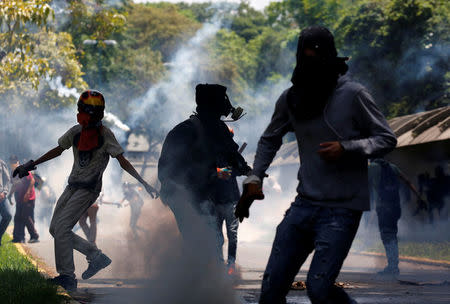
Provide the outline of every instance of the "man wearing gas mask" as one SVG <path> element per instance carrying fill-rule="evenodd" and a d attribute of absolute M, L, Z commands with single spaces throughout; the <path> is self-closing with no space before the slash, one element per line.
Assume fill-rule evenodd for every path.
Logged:
<path fill-rule="evenodd" d="M 310 253 L 315 251 L 307 277 L 307 293 L 312 303 L 356 303 L 344 290 L 334 285 L 335 280 L 348 253 L 357 230 L 362 212 L 369 209 L 367 158 L 384 155 L 396 147 L 396 138 L 385 119 L 364 87 L 343 75 L 347 72 L 346 58 L 337 57 L 333 36 L 325 27 L 315 26 L 304 29 L 300 34 L 297 51 L 297 63 L 292 78 L 293 86 L 283 92 L 276 104 L 272 119 L 259 141 L 252 174 L 244 182 L 244 190 L 236 210 L 236 216 L 242 219 L 249 216 L 249 208 L 254 199 L 263 199 L 262 182 L 265 173 L 282 143 L 283 136 L 291 130 L 296 134 L 301 164 L 298 175 L 300 182 L 297 189 L 298 194 L 278 227 L 270 256 L 263 279 L 260 302 L 273 304 L 286 303 L 286 297 L 295 276 Z"/>
<path fill-rule="evenodd" d="M 221 257 L 221 249 L 217 228 L 213 198 L 217 179 L 228 179 L 232 171 L 236 175 L 243 175 L 248 173 L 251 169 L 238 151 L 238 146 L 234 141 L 228 128 L 220 117 L 231 115 L 233 121 L 237 120 L 242 117 L 242 108 L 233 108 L 226 93 L 226 87 L 216 84 L 198 84 L 196 88 L 196 113 L 173 128 L 167 135 L 163 145 L 158 165 L 158 176 L 161 183 L 161 199 L 173 212 L 181 235 L 187 248 L 195 249 L 202 245 L 202 251 L 208 250 L 217 258 Z M 217 171 L 218 159 L 229 165 L 231 170 Z"/>
<path fill-rule="evenodd" d="M 147 191 L 151 196 L 158 195 L 157 191 L 142 179 L 135 169 L 123 155 L 124 151 L 109 128 L 102 125 L 102 119 L 104 114 L 105 100 L 100 92 L 93 90 L 87 90 L 80 95 L 78 102 L 78 111 L 77 118 L 78 124 L 69 129 L 66 133 L 59 138 L 57 147 L 53 148 L 35 161 L 31 160 L 25 164 L 17 167 L 13 172 L 13 176 L 24 177 L 38 165 L 61 155 L 63 151 L 72 148 L 74 157 L 74 163 L 68 181 L 68 185 L 56 203 L 50 226 L 50 233 L 54 237 L 56 270 L 60 275 L 50 280 L 54 284 L 60 285 L 69 291 L 77 290 L 77 282 L 74 271 L 73 250 L 75 249 L 85 255 L 89 265 L 82 275 L 82 279 L 88 279 L 111 263 L 110 259 L 92 243 L 71 232 L 74 226 L 85 212 L 96 200 L 101 190 L 103 173 L 107 166 L 110 157 L 116 158 L 122 168 L 144 185 Z"/>

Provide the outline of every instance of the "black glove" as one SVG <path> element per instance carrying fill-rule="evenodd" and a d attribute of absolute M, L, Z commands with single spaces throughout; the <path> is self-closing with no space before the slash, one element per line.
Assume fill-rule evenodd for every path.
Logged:
<path fill-rule="evenodd" d="M 249 183 L 244 185 L 243 192 L 236 206 L 235 213 L 236 219 L 237 217 L 241 223 L 245 217 L 249 218 L 249 209 L 252 204 L 254 200 L 260 200 L 264 199 L 264 195 L 262 191 L 261 185 L 257 183 Z"/>
<path fill-rule="evenodd" d="M 14 176 L 19 175 L 19 178 L 22 178 L 29 175 L 29 171 L 35 170 L 36 168 L 36 167 L 33 160 L 31 160 L 26 163 L 22 165 L 20 165 L 15 169 L 13 173 L 13 177 L 16 177 Z"/>

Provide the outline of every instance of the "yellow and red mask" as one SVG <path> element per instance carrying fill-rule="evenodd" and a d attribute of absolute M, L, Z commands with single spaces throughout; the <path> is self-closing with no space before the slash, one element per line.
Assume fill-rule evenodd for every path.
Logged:
<path fill-rule="evenodd" d="M 81 94 L 77 104 L 78 108 L 77 120 L 80 125 L 83 126 L 78 144 L 78 149 L 81 151 L 88 151 L 98 147 L 101 122 L 104 114 L 105 100 L 103 96 L 100 92 L 93 90 L 87 90 Z"/>

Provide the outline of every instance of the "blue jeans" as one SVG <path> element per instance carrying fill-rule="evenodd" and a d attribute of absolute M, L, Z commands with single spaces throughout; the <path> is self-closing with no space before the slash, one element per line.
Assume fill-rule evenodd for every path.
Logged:
<path fill-rule="evenodd" d="M 307 292 L 312 304 L 325 303 L 354 303 L 342 288 L 336 287 L 334 284 L 357 231 L 362 212 L 343 208 L 335 208 L 311 205 L 297 197 L 295 201 L 287 211 L 283 220 L 278 226 L 270 257 L 263 278 L 260 303 L 265 304 L 285 304 L 287 294 L 294 279 L 300 268 L 310 253 L 315 250 L 307 277 Z"/>
<path fill-rule="evenodd" d="M 379 202 L 376 209 L 378 217 L 378 224 L 380 232 L 381 239 L 385 248 L 388 265 L 388 268 L 394 269 L 398 269 L 399 259 L 398 241 L 397 237 L 398 229 L 398 222 L 401 216 L 401 212 L 400 205 L 398 200 L 389 200 L 391 201 Z"/>
<path fill-rule="evenodd" d="M 1 218 L 0 225 L 0 243 L 1 245 L 1 240 L 3 235 L 11 220 L 12 216 L 7 205 L 7 201 L 5 198 L 4 200 L 0 202 L 0 214 Z"/>
<path fill-rule="evenodd" d="M 228 242 L 228 255 L 227 262 L 230 264 L 235 263 L 236 258 L 237 246 L 237 236 L 239 221 L 234 214 L 236 202 L 230 202 L 228 203 L 216 203 L 216 216 L 219 246 L 222 248 L 224 243 L 224 238 L 222 230 L 223 223 L 225 220 Z M 219 255 L 222 262 L 224 259 L 222 250 L 221 249 Z"/>

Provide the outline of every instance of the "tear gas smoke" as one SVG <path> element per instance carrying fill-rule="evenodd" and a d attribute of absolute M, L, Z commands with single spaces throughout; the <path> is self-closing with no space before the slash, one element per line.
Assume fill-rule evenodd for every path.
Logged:
<path fill-rule="evenodd" d="M 120 277 L 145 277 L 149 279 L 143 291 L 126 297 L 130 303 L 153 301 L 157 303 L 205 303 L 205 298 L 209 299 L 209 303 L 232 303 L 237 300 L 224 273 L 215 266 L 205 266 L 202 251 L 196 256 L 183 257 L 179 238 L 171 212 L 157 201 L 150 201 L 147 196 L 140 222 L 146 229 L 136 238 L 126 234 L 129 210 L 100 206 L 99 238 L 106 238 L 110 236 L 115 240 L 120 240 L 120 245 L 113 248 L 102 248 L 108 254 L 113 254 L 113 272 Z M 143 121 L 167 131 L 180 122 L 186 119 L 195 107 L 194 87 L 197 83 L 209 81 L 198 72 L 208 56 L 203 44 L 214 36 L 218 30 L 224 27 L 219 15 L 210 22 L 206 23 L 173 57 L 167 77 L 162 81 L 154 86 L 143 97 L 131 102 L 136 114 L 127 122 L 131 129 Z M 264 202 L 256 201 L 252 206 L 250 219 L 246 219 L 239 229 L 239 243 L 269 243 L 273 240 L 276 226 L 280 221 L 296 194 L 298 164 L 290 166 L 271 168 L 268 173 L 276 182 L 265 182 L 264 189 L 266 196 Z M 52 147 L 56 146 L 57 140 L 62 133 L 76 123 L 76 106 L 56 114 L 30 113 L 24 109 L 0 125 L 0 135 L 7 134 L 11 137 L 21 138 L 21 142 L 7 149 L 3 147 L 0 151 L 5 160 L 11 152 L 16 154 L 21 158 L 36 157 Z M 250 113 L 231 127 L 235 130 L 235 140 L 240 144 L 248 142 L 245 158 L 251 164 L 258 140 L 270 120 L 276 100 L 283 91 L 291 85 L 286 77 L 275 84 L 264 84 L 259 88 L 247 93 L 258 106 L 259 113 Z M 62 192 L 72 165 L 72 154 L 66 151 L 60 158 L 39 166 L 38 172 L 47 177 L 50 184 L 58 196 Z M 116 161 L 112 160 L 104 174 L 103 189 L 105 200 L 116 202 L 122 198 L 121 183 L 121 170 Z M 78 99 L 79 93 L 75 90 L 64 87 L 60 77 L 47 80 L 51 89 L 65 97 L 72 96 Z M 114 132 L 123 139 L 130 128 L 110 113 L 105 113 L 105 120 L 114 124 Z M 362 239 L 379 234 L 373 226 L 370 231 L 361 230 L 356 238 Z M 431 226 L 429 230 L 418 226 L 417 233 L 421 230 L 429 236 L 437 233 Z M 38 233 L 47 232 L 48 228 L 45 224 L 38 222 Z M 147 112 L 157 113 L 158 119 L 154 121 L 149 121 Z M 400 233 L 412 229 L 409 224 L 404 226 L 400 221 Z M 277 183 L 281 187 L 282 192 L 277 191 Z M 113 304 L 117 297 L 107 302 Z M 0 111 L 6 111 L 0 105 Z M 53 1 L 62 4 L 64 1 Z M 292 64 L 296 60 L 293 55 Z M 38 210 L 39 197 L 36 204 Z"/>

